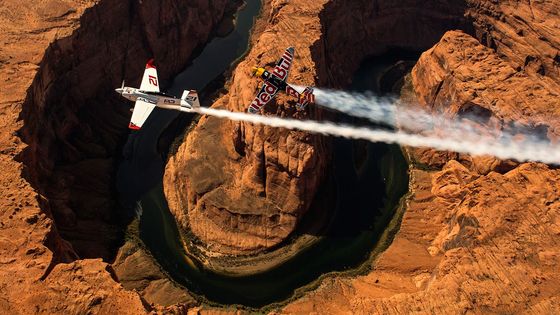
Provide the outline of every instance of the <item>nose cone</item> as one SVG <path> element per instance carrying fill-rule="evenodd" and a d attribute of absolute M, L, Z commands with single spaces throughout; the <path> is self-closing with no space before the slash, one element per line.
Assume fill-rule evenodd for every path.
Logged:
<path fill-rule="evenodd" d="M 122 95 L 124 90 L 123 88 L 119 88 L 115 89 L 116 92 Z"/>

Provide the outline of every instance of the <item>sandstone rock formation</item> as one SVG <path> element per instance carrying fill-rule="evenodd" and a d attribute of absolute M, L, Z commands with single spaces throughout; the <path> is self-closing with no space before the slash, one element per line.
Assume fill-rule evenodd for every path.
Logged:
<path fill-rule="evenodd" d="M 144 313 L 149 306 L 138 294 L 124 289 L 115 279 L 111 266 L 99 259 L 111 260 L 115 253 L 115 247 L 122 238 L 116 213 L 113 188 L 114 158 L 120 155 L 119 147 L 125 132 L 129 114 L 112 90 L 124 78 L 136 83 L 141 74 L 144 61 L 152 55 L 158 60 L 171 60 L 160 67 L 161 78 L 165 80 L 185 66 L 193 50 L 206 41 L 213 28 L 221 19 L 226 1 L 198 1 L 186 3 L 179 1 L 80 1 L 52 0 L 38 1 L 2 1 L 0 12 L 0 36 L 2 43 L 0 54 L 1 92 L 1 182 L 0 253 L 2 267 L 0 273 L 1 313 L 27 313 L 34 312 L 57 313 Z M 169 288 L 153 285 L 148 295 L 155 297 Z M 25 145 L 16 134 L 19 128 Z"/>
<path fill-rule="evenodd" d="M 558 2 L 554 0 L 532 1 L 521 1 L 517 0 L 495 1 L 467 0 L 469 7 L 467 14 L 473 19 L 476 30 L 476 37 L 485 45 L 495 50 L 498 56 L 509 63 L 514 69 L 523 69 L 525 74 L 543 81 L 543 76 L 551 79 L 558 83 L 560 82 L 560 59 L 558 30 L 560 26 L 558 19 Z"/>
<path fill-rule="evenodd" d="M 560 308 L 557 267 L 560 262 L 557 247 L 559 228 L 558 213 L 559 201 L 557 197 L 559 172 L 543 165 L 525 164 L 503 175 L 493 172 L 483 176 L 473 173 L 457 162 L 451 161 L 440 172 L 413 171 L 412 196 L 409 201 L 399 234 L 388 249 L 379 259 L 369 274 L 352 279 L 334 278 L 324 281 L 320 288 L 286 307 L 281 313 L 411 313 L 463 313 L 467 312 L 516 313 L 522 311 L 538 313 L 556 313 Z"/>
<path fill-rule="evenodd" d="M 221 254 L 250 254 L 275 246 L 285 239 L 296 227 L 298 221 L 308 209 L 318 187 L 324 177 L 324 172 L 330 156 L 329 147 L 321 137 L 300 132 L 226 121 L 211 117 L 202 117 L 167 165 L 165 180 L 165 191 L 170 208 L 182 227 L 190 229 L 196 237 L 206 244 L 210 252 Z M 253 65 L 273 65 L 287 46 L 295 45 L 296 53 L 289 79 L 300 84 L 314 85 L 315 66 L 311 58 L 310 46 L 320 35 L 317 14 L 322 9 L 322 2 L 300 2 L 288 5 L 284 2 L 276 2 L 266 8 L 269 12 L 266 28 L 259 37 L 254 36 L 252 49 L 233 73 L 228 93 L 216 101 L 213 106 L 243 112 L 256 94 L 257 80 L 249 75 Z M 322 114 L 312 107 L 306 114 L 295 113 L 294 104 L 283 94 L 264 108 L 266 114 L 303 117 L 310 115 L 319 119 Z M 298 41 L 290 40 L 297 33 Z M 307 29 L 303 34 L 299 29 Z"/>
<path fill-rule="evenodd" d="M 183 228 L 191 230 L 206 246 L 206 250 L 215 254 L 249 254 L 275 246 L 293 232 L 299 220 L 308 209 L 318 186 L 322 181 L 331 153 L 330 140 L 305 133 L 220 121 L 215 118 L 202 118 L 167 165 L 165 180 L 165 192 L 171 209 Z M 444 2 L 436 1 L 421 9 L 408 2 L 393 4 L 364 1 L 348 3 L 321 1 L 291 1 L 274 1 L 264 9 L 269 23 L 254 36 L 251 51 L 235 70 L 228 94 L 216 101 L 213 106 L 237 111 L 244 110 L 254 97 L 257 81 L 249 76 L 249 68 L 254 65 L 272 65 L 286 46 L 295 45 L 296 54 L 290 79 L 293 83 L 344 88 L 361 61 L 368 55 L 381 53 L 394 46 L 411 49 L 427 49 L 450 27 L 466 27 L 467 21 L 461 16 L 465 9 L 460 5 L 442 6 Z M 281 95 L 276 102 L 264 107 L 267 115 L 294 116 L 293 102 Z M 325 114 L 311 106 L 305 115 L 298 114 L 294 117 L 320 119 Z M 416 33 L 407 31 L 416 28 L 423 30 Z M 422 20 L 414 20 L 412 16 L 422 16 Z"/>
<path fill-rule="evenodd" d="M 369 274 L 351 279 L 333 278 L 323 282 L 320 288 L 284 308 L 283 313 L 315 312 L 320 313 L 408 313 L 412 312 L 461 313 L 469 312 L 514 313 L 557 313 L 560 309 L 558 267 L 560 263 L 557 240 L 560 233 L 558 186 L 560 173 L 556 168 L 536 163 L 506 163 L 485 157 L 479 158 L 427 150 L 411 150 L 411 157 L 441 170 L 429 171 L 412 169 L 412 192 L 400 230 L 394 241 L 375 263 Z M 474 17 L 478 36 L 488 39 L 491 34 L 497 44 L 485 47 L 469 35 L 459 32 L 448 32 L 435 47 L 423 54 L 413 72 L 414 89 L 421 104 L 456 117 L 469 110 L 487 113 L 496 128 L 505 128 L 512 120 L 553 140 L 557 137 L 559 87 L 554 76 L 559 67 L 546 67 L 554 62 L 554 56 L 545 47 L 558 51 L 558 30 L 549 27 L 558 23 L 559 4 L 546 1 L 527 5 L 518 1 L 495 3 L 480 1 L 470 1 L 469 15 Z M 520 67 L 518 62 L 527 49 L 542 62 L 544 71 L 535 71 L 530 63 Z M 500 42 L 519 50 L 505 54 Z M 548 35 L 522 37 L 518 35 L 540 33 L 544 29 Z M 526 32 L 515 32 L 521 20 Z"/>
<path fill-rule="evenodd" d="M 148 284 L 144 278 L 126 272 L 141 261 L 143 268 L 151 264 L 138 249 L 123 248 L 115 268 L 98 258 L 77 260 L 81 257 L 109 257 L 118 233 L 110 185 L 113 162 L 128 115 L 110 94 L 123 78 L 135 83 L 148 56 L 169 60 L 159 68 L 164 80 L 185 65 L 195 45 L 204 42 L 222 12 L 223 1 L 91 1 L 49 0 L 40 2 L 4 0 L 0 9 L 0 72 L 4 79 L 0 81 L 0 166 L 2 170 L 0 198 L 0 312 L 5 313 L 145 313 L 151 302 L 167 305 L 187 300 L 150 268 L 146 276 L 159 279 Z M 559 171 L 554 167 L 533 163 L 522 164 L 415 149 L 411 155 L 438 170 L 412 170 L 411 194 L 399 233 L 387 251 L 375 262 L 369 274 L 352 278 L 332 277 L 323 281 L 321 287 L 279 310 L 283 313 L 438 313 L 495 312 L 560 313 L 558 237 L 560 233 Z M 362 58 L 393 46 L 427 50 L 449 29 L 460 28 L 475 36 L 452 31 L 420 60 L 414 72 L 414 88 L 422 105 L 456 115 L 474 108 L 487 113 L 498 129 L 515 120 L 553 139 L 558 136 L 559 35 L 558 1 L 400 1 L 267 1 L 253 40 L 254 47 L 234 73 L 229 91 L 213 105 L 241 111 L 253 95 L 256 84 L 247 71 L 254 64 L 271 64 L 285 47 L 296 43 L 297 56 L 291 78 L 298 83 L 345 87 Z M 330 145 L 325 139 L 305 134 L 202 118 L 194 132 L 187 138 L 167 170 L 166 192 L 179 221 L 187 226 L 193 218 L 199 223 L 197 236 L 218 245 L 211 250 L 228 253 L 253 252 L 271 247 L 286 237 L 309 206 L 310 199 L 321 180 L 316 170 L 325 170 Z M 265 109 L 268 114 L 294 115 L 289 99 L 282 97 Z M 124 289 L 116 278 L 143 292 L 144 296 Z M 190 21 L 199 19 L 209 22 L 194 30 Z M 319 118 L 324 114 L 310 107 L 308 117 Z M 164 43 L 183 41 L 174 51 Z M 173 31 L 177 22 L 184 22 L 186 29 Z M 169 8 L 179 8 L 185 15 L 175 15 Z M 134 33 L 144 34 L 141 39 L 128 37 Z M 23 143 L 15 131 L 22 128 Z M 185 312 L 179 305 L 170 311 Z M 168 291 L 178 295 L 170 301 Z"/>

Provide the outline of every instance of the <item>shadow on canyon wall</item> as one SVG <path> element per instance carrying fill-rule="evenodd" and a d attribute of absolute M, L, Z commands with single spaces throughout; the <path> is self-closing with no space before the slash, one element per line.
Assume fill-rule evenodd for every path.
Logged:
<path fill-rule="evenodd" d="M 61 238 L 53 237 L 47 245 L 55 254 L 54 260 L 67 261 L 77 258 L 101 257 L 109 262 L 122 239 L 123 225 L 116 200 L 114 175 L 127 134 L 128 109 L 112 90 L 124 79 L 133 85 L 139 82 L 145 60 L 153 56 L 161 61 L 158 68 L 163 85 L 176 73 L 185 68 L 193 52 L 208 39 L 215 25 L 222 19 L 226 5 L 224 0 L 209 7 L 202 0 L 187 4 L 173 0 L 160 1 L 148 0 L 142 2 L 105 0 L 88 10 L 81 18 L 81 26 L 69 37 L 56 40 L 47 50 L 23 106 L 20 117 L 25 122 L 19 134 L 28 146 L 18 158 L 25 163 L 24 176 L 42 196 L 40 202 L 44 211 L 53 218 Z M 390 47 L 422 50 L 436 42 L 444 31 L 453 28 L 470 30 L 470 23 L 463 17 L 465 6 L 463 2 L 436 1 L 427 3 L 419 1 L 407 1 L 397 4 L 385 4 L 379 1 L 333 2 L 328 3 L 321 16 L 324 37 L 313 46 L 313 58 L 319 69 L 318 86 L 345 87 L 364 56 L 380 54 Z M 71 246 L 67 246 L 64 240 L 70 241 Z M 176 10 L 186 13 L 176 15 Z"/>
<path fill-rule="evenodd" d="M 323 37 L 312 46 L 312 57 L 318 68 L 318 80 L 317 85 L 335 88 L 347 87 L 352 75 L 366 56 L 376 56 L 387 52 L 391 49 L 402 49 L 410 51 L 425 51 L 439 41 L 442 36 L 447 30 L 460 29 L 468 33 L 474 33 L 472 21 L 465 14 L 467 7 L 466 1 L 435 0 L 431 1 L 408 0 L 396 2 L 392 1 L 370 1 L 361 0 L 352 2 L 332 1 L 327 4 L 320 15 Z"/>
<path fill-rule="evenodd" d="M 117 1 L 105 0 L 85 12 L 80 20 L 80 26 L 71 36 L 54 41 L 46 51 L 37 74 L 27 94 L 20 116 L 24 123 L 19 135 L 28 146 L 18 158 L 25 164 L 24 175 L 42 197 L 40 203 L 44 212 L 53 218 L 60 237 L 54 237 L 47 246 L 54 252 L 54 262 L 83 258 L 100 257 L 110 262 L 123 239 L 123 228 L 129 218 L 118 210 L 114 176 L 128 132 L 129 106 L 113 91 L 124 79 L 131 86 L 139 85 L 146 60 L 154 56 L 159 67 L 160 85 L 164 86 L 173 75 L 186 67 L 191 57 L 209 38 L 214 28 L 223 18 L 227 0 L 219 0 L 210 7 L 202 0 L 186 3 L 174 0 Z"/>

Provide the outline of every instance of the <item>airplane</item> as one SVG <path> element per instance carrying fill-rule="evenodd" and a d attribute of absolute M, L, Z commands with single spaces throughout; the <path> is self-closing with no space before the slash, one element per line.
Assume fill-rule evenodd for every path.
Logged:
<path fill-rule="evenodd" d="M 314 103 L 313 89 L 310 87 L 303 87 L 292 85 L 286 82 L 294 55 L 294 47 L 287 48 L 282 56 L 277 63 L 272 73 L 261 67 L 252 67 L 252 75 L 262 78 L 264 82 L 259 92 L 248 108 L 248 112 L 255 114 L 259 112 L 261 108 L 274 98 L 278 91 L 283 90 L 289 95 L 297 98 L 298 100 L 296 106 L 297 110 L 303 110 L 310 103 Z"/>
<path fill-rule="evenodd" d="M 145 122 L 155 107 L 158 107 L 186 112 L 193 112 L 195 108 L 200 107 L 199 98 L 197 92 L 193 90 L 185 90 L 180 99 L 170 95 L 160 92 L 157 71 L 153 63 L 153 58 L 147 62 L 140 88 L 125 87 L 123 82 L 121 87 L 114 90 L 125 98 L 135 102 L 131 119 L 129 124 L 129 128 L 135 130 L 139 130 Z"/>

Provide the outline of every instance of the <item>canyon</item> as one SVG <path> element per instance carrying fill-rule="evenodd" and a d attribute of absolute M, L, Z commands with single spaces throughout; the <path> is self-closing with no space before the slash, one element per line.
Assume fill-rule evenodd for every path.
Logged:
<path fill-rule="evenodd" d="M 163 83 L 186 66 L 192 53 L 207 41 L 214 27 L 221 21 L 227 6 L 225 1 L 206 2 L 154 1 L 54 1 L 34 2 L 3 1 L 1 18 L 3 45 L 1 59 L 2 73 L 6 79 L 2 81 L 2 169 L 5 174 L 2 179 L 2 294 L 2 309 L 9 313 L 34 311 L 51 313 L 68 312 L 144 312 L 151 307 L 136 293 L 124 289 L 118 282 L 110 264 L 124 236 L 124 229 L 113 186 L 114 168 L 127 133 L 128 107 L 121 104 L 113 90 L 124 79 L 130 82 L 139 81 L 145 60 L 152 56 L 171 60 L 159 68 Z M 177 43 L 171 50 L 168 42 Z"/>
<path fill-rule="evenodd" d="M 166 277 L 141 247 L 129 242 L 122 246 L 127 220 L 119 211 L 113 184 L 115 170 L 127 132 L 128 110 L 111 90 L 123 81 L 138 82 L 145 60 L 154 55 L 163 83 L 182 70 L 220 24 L 229 4 L 224 1 L 76 1 L 52 0 L 41 2 L 5 0 L 0 11 L 0 71 L 6 79 L 0 82 L 2 196 L 0 222 L 1 291 L 0 309 L 6 313 L 73 313 L 220 312 L 229 310 L 202 305 Z M 336 88 L 345 88 L 364 57 L 381 54 L 394 47 L 424 52 L 407 81 L 401 97 L 452 117 L 481 112 L 497 130 L 515 126 L 557 141 L 560 82 L 560 3 L 553 1 L 402 1 L 397 4 L 384 1 L 273 1 L 265 1 L 246 56 L 234 69 L 222 95 L 211 106 L 240 112 L 252 100 L 257 84 L 248 71 L 254 65 L 272 65 L 286 46 L 294 45 L 297 51 L 290 79 L 297 83 Z M 560 312 L 559 286 L 560 174 L 556 166 L 500 160 L 424 149 L 404 148 L 410 162 L 410 191 L 400 229 L 390 246 L 369 267 L 368 273 L 356 276 L 329 276 L 317 287 L 271 313 L 373 313 Z M 201 117 L 166 165 L 164 188 L 169 205 L 180 227 L 191 230 L 210 256 L 257 255 L 282 245 L 313 206 L 312 202 L 331 162 L 332 144 L 328 137 Z M 293 102 L 283 95 L 265 108 L 265 114 L 306 119 L 331 118 L 331 114 L 312 106 L 304 113 L 294 111 Z"/>

